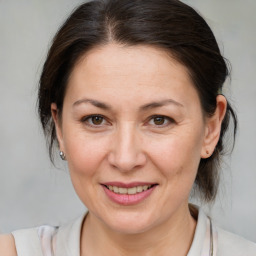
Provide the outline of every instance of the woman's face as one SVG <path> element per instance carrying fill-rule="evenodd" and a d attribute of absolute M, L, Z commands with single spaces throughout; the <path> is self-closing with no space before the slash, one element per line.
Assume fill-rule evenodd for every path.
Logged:
<path fill-rule="evenodd" d="M 91 50 L 77 63 L 71 75 L 64 100 L 62 116 L 61 120 L 57 120 L 56 105 L 52 103 L 52 110 L 57 126 L 58 139 L 60 144 L 60 149 L 65 152 L 69 167 L 72 181 L 77 194 L 89 210 L 91 215 L 95 217 L 108 227 L 119 232 L 130 233 L 142 232 L 166 222 L 179 213 L 187 209 L 188 197 L 196 175 L 201 156 L 205 155 L 205 142 L 207 135 L 207 125 L 202 113 L 199 98 L 185 67 L 170 57 L 162 50 L 147 46 L 121 46 L 114 43 Z"/>

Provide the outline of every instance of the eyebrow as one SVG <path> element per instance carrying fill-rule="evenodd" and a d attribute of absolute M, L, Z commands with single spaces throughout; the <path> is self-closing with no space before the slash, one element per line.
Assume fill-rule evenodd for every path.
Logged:
<path fill-rule="evenodd" d="M 179 107 L 184 107 L 184 105 L 172 99 L 165 99 L 167 100 L 158 101 L 149 103 L 144 105 L 140 107 L 140 110 L 144 111 L 147 110 L 156 108 L 164 106 L 171 104 L 175 105 Z"/>
<path fill-rule="evenodd" d="M 138 109 L 141 111 L 145 111 L 151 109 L 157 108 L 171 104 L 175 105 L 179 107 L 185 107 L 182 104 L 172 99 L 167 99 L 165 100 L 153 102 L 143 105 Z M 81 104 L 89 103 L 96 107 L 106 110 L 110 110 L 113 108 L 108 104 L 92 99 L 82 99 L 73 103 L 73 107 L 74 107 Z"/>
<path fill-rule="evenodd" d="M 106 110 L 108 110 L 112 109 L 110 105 L 107 104 L 96 100 L 90 99 L 83 99 L 79 100 L 73 103 L 73 107 L 74 107 L 81 104 L 89 103 L 95 106 L 96 107 Z"/>

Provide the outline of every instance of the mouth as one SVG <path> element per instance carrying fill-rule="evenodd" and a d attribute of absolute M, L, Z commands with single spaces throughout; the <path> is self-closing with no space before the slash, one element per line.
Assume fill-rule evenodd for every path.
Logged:
<path fill-rule="evenodd" d="M 116 186 L 108 185 L 104 185 L 107 189 L 117 194 L 130 195 L 134 195 L 140 193 L 141 193 L 148 190 L 154 186 L 158 185 L 156 184 L 152 184 L 154 185 L 141 185 L 128 188 L 126 187 Z"/>
<path fill-rule="evenodd" d="M 159 184 L 139 183 L 133 183 L 127 184 L 116 182 L 110 182 L 112 183 L 105 184 L 101 184 L 105 193 L 110 200 L 120 205 L 128 206 L 131 205 L 135 205 L 143 201 L 149 197 L 153 192 L 157 186 Z"/>

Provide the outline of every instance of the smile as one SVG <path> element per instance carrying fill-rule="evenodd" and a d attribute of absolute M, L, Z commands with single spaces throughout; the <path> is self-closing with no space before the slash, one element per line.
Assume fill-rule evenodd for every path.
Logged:
<path fill-rule="evenodd" d="M 116 182 L 110 182 L 112 183 L 105 184 L 101 184 L 105 193 L 110 200 L 120 205 L 128 206 L 131 205 L 135 205 L 143 201 L 149 197 L 153 192 L 157 186 L 159 184 L 153 184 L 137 183 L 127 184 Z"/>
<path fill-rule="evenodd" d="M 151 185 L 137 186 L 129 188 L 121 187 L 120 187 L 108 185 L 105 186 L 111 191 L 117 194 L 122 194 L 133 195 L 139 193 L 140 193 L 149 189 L 153 186 L 155 185 Z"/>

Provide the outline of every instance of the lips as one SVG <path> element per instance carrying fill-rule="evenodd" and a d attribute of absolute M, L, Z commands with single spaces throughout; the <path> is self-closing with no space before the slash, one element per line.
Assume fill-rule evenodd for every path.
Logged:
<path fill-rule="evenodd" d="M 116 186 L 106 185 L 106 186 L 109 190 L 115 192 L 113 193 L 122 194 L 128 194 L 130 195 L 140 193 L 147 190 L 153 186 L 154 185 L 149 185 L 137 186 L 126 188 L 128 187 L 120 187 Z"/>
<path fill-rule="evenodd" d="M 102 185 L 105 192 L 110 199 L 116 203 L 123 205 L 133 205 L 139 203 L 151 195 L 151 194 L 154 190 L 158 184 L 149 183 L 135 182 L 127 184 L 128 183 L 114 182 L 107 182 L 109 183 L 100 184 Z"/>
<path fill-rule="evenodd" d="M 129 183 L 117 182 L 104 182 L 106 183 L 102 183 L 102 185 L 111 186 L 115 186 L 120 187 L 129 188 L 137 186 L 152 185 L 157 185 L 157 183 L 147 182 L 133 182 Z"/>

